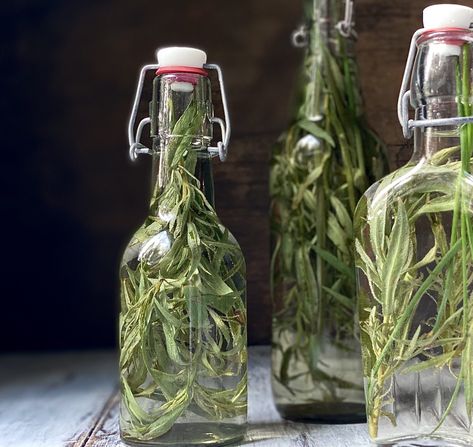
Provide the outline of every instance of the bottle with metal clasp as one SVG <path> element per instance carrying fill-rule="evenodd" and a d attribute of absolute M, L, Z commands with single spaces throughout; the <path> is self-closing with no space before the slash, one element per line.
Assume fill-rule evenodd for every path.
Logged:
<path fill-rule="evenodd" d="M 192 48 L 172 47 L 158 51 L 158 63 L 146 66 L 142 69 L 129 126 L 130 155 L 134 160 L 139 153 L 152 154 L 153 164 L 152 195 L 147 218 L 132 238 L 124 253 L 120 269 L 121 291 L 120 332 L 120 388 L 121 396 L 120 429 L 122 440 L 131 444 L 168 445 L 221 445 L 241 439 L 246 431 L 247 407 L 247 341 L 245 261 L 239 245 L 228 229 L 223 226 L 215 211 L 212 160 L 216 156 L 225 161 L 230 134 L 230 125 L 221 71 L 217 65 L 206 64 L 206 53 Z M 140 122 L 135 133 L 135 122 L 145 75 L 149 71 L 155 71 L 149 117 Z M 216 71 L 220 84 L 226 120 L 214 117 L 209 70 Z M 150 125 L 152 145 L 148 148 L 140 142 L 143 127 Z M 211 146 L 214 122 L 220 126 L 223 140 L 215 147 Z"/>
<path fill-rule="evenodd" d="M 414 137 L 414 153 L 408 163 L 370 187 L 358 204 L 355 219 L 355 240 L 357 263 L 359 314 L 368 423 L 370 437 L 377 445 L 469 446 L 473 443 L 473 175 L 473 9 L 465 6 L 444 4 L 428 7 L 424 12 L 424 28 L 414 33 L 398 103 L 399 118 L 406 138 Z M 415 110 L 415 119 L 409 119 L 409 103 Z"/>
<path fill-rule="evenodd" d="M 360 347 L 355 320 L 356 311 L 353 245 L 353 217 L 356 203 L 368 186 L 388 171 L 382 143 L 367 125 L 363 110 L 354 54 L 355 33 L 353 19 L 353 2 L 349 0 L 305 0 L 306 23 L 294 36 L 294 43 L 305 48 L 297 110 L 289 127 L 274 148 L 270 176 L 272 244 L 271 278 L 273 305 L 272 348 L 272 384 L 274 400 L 280 415 L 290 419 L 306 419 L 329 422 L 357 422 L 365 419 Z"/>

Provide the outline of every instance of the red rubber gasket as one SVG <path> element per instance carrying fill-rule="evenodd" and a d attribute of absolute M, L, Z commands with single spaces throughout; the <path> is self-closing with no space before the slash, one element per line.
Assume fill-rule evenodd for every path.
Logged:
<path fill-rule="evenodd" d="M 180 66 L 167 66 L 165 67 L 161 67 L 156 71 L 156 75 L 168 74 L 173 73 L 185 73 L 196 74 L 208 77 L 208 73 L 205 69 L 196 67 Z"/>
<path fill-rule="evenodd" d="M 443 40 L 445 43 L 453 45 L 460 45 L 464 44 L 467 39 L 464 37 L 470 34 L 473 36 L 473 30 L 470 30 L 462 28 L 448 27 L 443 28 L 431 29 L 426 29 L 419 37 L 417 41 L 418 46 L 424 42 L 429 39 L 437 37 Z"/>

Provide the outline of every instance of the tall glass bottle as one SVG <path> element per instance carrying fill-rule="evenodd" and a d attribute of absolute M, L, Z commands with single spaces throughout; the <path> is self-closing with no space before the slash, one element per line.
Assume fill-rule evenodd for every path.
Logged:
<path fill-rule="evenodd" d="M 350 17 L 344 17 L 345 2 L 341 0 L 305 0 L 306 25 L 297 37 L 307 44 L 302 76 L 298 110 L 291 125 L 273 151 L 270 181 L 272 245 L 271 273 L 273 302 L 272 361 L 272 381 L 275 403 L 281 415 L 286 418 L 337 421 L 357 421 L 365 418 L 359 342 L 355 333 L 355 286 L 352 219 L 356 203 L 367 187 L 386 172 L 386 161 L 380 141 L 366 125 L 362 109 L 353 50 L 354 34 Z"/>
<path fill-rule="evenodd" d="M 436 5 L 425 10 L 425 27 L 414 35 L 399 104 L 399 114 L 406 136 L 414 132 L 415 146 L 413 155 L 409 163 L 370 187 L 358 205 L 355 220 L 359 307 L 368 425 L 371 439 L 380 445 L 409 445 L 442 446 L 473 445 L 473 190 L 472 162 L 473 138 L 473 31 L 468 29 L 473 22 L 473 9 L 456 5 Z M 416 119 L 408 121 L 408 97 L 416 111 Z M 412 76 L 410 91 L 406 91 Z"/>
<path fill-rule="evenodd" d="M 218 67 L 205 65 L 206 54 L 199 50 L 184 48 L 171 48 L 158 51 L 158 65 L 144 67 L 134 109 L 135 113 L 145 70 L 159 68 L 153 82 L 153 95 L 150 105 L 150 119 L 144 119 L 138 128 L 138 137 L 143 124 L 151 123 L 153 170 L 153 189 L 148 216 L 127 247 L 121 265 L 120 361 L 121 401 L 120 431 L 123 441 L 135 444 L 172 445 L 222 445 L 242 438 L 246 430 L 247 394 L 246 295 L 245 262 L 238 243 L 217 217 L 214 207 L 214 190 L 211 160 L 215 148 L 209 148 L 212 137 L 212 121 L 222 123 L 225 144 L 219 143 L 220 156 L 224 156 L 228 135 L 223 121 L 213 117 L 210 83 L 206 68 Z M 132 152 L 146 152 L 144 146 L 134 141 L 132 118 L 130 140 Z"/>

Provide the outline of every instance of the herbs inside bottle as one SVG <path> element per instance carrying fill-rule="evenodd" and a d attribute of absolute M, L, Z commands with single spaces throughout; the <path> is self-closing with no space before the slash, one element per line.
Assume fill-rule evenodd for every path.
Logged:
<path fill-rule="evenodd" d="M 213 115 L 209 80 L 204 74 L 189 73 L 163 73 L 155 78 L 151 114 L 153 144 L 154 184 L 148 216 L 140 229 L 135 233 L 124 254 L 121 269 L 120 358 L 121 392 L 121 434 L 125 441 L 154 444 L 219 444 L 242 438 L 245 432 L 247 400 L 246 297 L 245 262 L 239 245 L 217 216 L 213 202 L 213 181 L 210 155 L 207 149 L 211 139 L 211 119 Z"/>
<path fill-rule="evenodd" d="M 342 16 L 344 2 L 340 0 L 310 0 L 305 2 L 307 23 L 306 30 L 307 46 L 301 81 L 299 105 L 293 123 L 282 136 L 273 153 L 270 178 L 272 243 L 271 286 L 274 305 L 272 362 L 273 390 L 278 409 L 285 417 L 339 420 L 362 420 L 364 413 L 359 345 L 355 332 L 355 284 L 353 246 L 353 215 L 357 201 L 369 185 L 385 173 L 386 163 L 381 142 L 366 124 L 362 109 L 353 50 L 353 34 L 342 35 L 336 27 Z"/>
<path fill-rule="evenodd" d="M 359 203 L 356 220 L 356 247 L 359 282 L 359 309 L 369 432 L 372 440 L 380 443 L 433 438 L 435 443 L 445 441 L 450 445 L 470 445 L 473 440 L 471 425 L 473 404 L 472 345 L 473 237 L 472 215 L 473 183 L 472 178 L 473 124 L 445 125 L 435 122 L 415 129 L 415 150 L 410 162 L 370 188 Z M 418 120 L 473 116 L 472 48 L 473 33 L 465 29 L 427 30 L 417 38 L 418 52 L 412 78 L 411 95 Z"/>

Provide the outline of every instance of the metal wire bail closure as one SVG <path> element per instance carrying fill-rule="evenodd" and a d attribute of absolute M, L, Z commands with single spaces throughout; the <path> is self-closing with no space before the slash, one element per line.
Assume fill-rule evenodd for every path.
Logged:
<path fill-rule="evenodd" d="M 218 153 L 219 157 L 222 162 L 226 161 L 228 154 L 228 149 L 231 133 L 231 125 L 229 112 L 222 71 L 219 65 L 215 64 L 204 64 L 204 69 L 211 70 L 215 70 L 217 73 L 223 108 L 224 114 L 224 120 L 217 117 L 212 118 L 212 123 L 219 125 L 221 131 L 222 141 L 218 142 L 216 147 L 209 147 L 208 150 L 211 153 Z"/>
<path fill-rule="evenodd" d="M 141 143 L 141 138 L 144 127 L 151 123 L 151 118 L 147 117 L 141 120 L 135 132 L 135 128 L 136 118 L 141 98 L 142 91 L 146 73 L 151 70 L 156 71 L 160 68 L 159 64 L 150 64 L 142 67 L 138 80 L 137 88 L 134 99 L 128 125 L 129 156 L 132 161 L 136 161 L 139 154 L 151 154 L 152 150 Z M 218 154 L 221 161 L 226 161 L 228 153 L 228 147 L 231 134 L 231 126 L 227 100 L 224 86 L 223 75 L 220 66 L 216 64 L 204 64 L 203 68 L 209 70 L 214 70 L 217 72 L 224 114 L 224 119 L 217 117 L 212 117 L 211 122 L 219 125 L 223 141 L 219 141 L 215 147 L 209 147 L 208 150 L 211 154 Z"/>
<path fill-rule="evenodd" d="M 291 37 L 291 41 L 293 46 L 297 48 L 304 48 L 308 46 L 309 40 L 309 34 L 308 29 L 306 25 L 300 25 L 297 29 L 292 32 Z"/>
<path fill-rule="evenodd" d="M 357 34 L 354 28 L 353 12 L 354 8 L 353 4 L 353 0 L 345 0 L 345 9 L 344 18 L 335 25 L 335 29 L 339 32 L 342 37 L 347 38 L 354 37 L 352 38 L 357 38 Z M 291 41 L 293 46 L 297 48 L 304 48 L 308 46 L 309 42 L 309 25 L 303 24 L 291 33 Z M 329 20 L 328 18 L 322 18 L 321 20 L 325 22 Z"/>
<path fill-rule="evenodd" d="M 465 124 L 473 123 L 473 116 L 465 117 L 459 117 L 440 119 L 425 119 L 417 120 L 409 119 L 409 109 L 411 97 L 411 92 L 409 88 L 412 70 L 417 52 L 417 41 L 420 35 L 424 33 L 427 29 L 423 28 L 415 32 L 411 40 L 409 51 L 400 91 L 397 105 L 398 113 L 398 118 L 403 130 L 404 138 L 409 139 L 413 138 L 413 128 L 435 127 L 459 126 Z"/>
<path fill-rule="evenodd" d="M 357 35 L 354 29 L 353 11 L 354 7 L 353 4 L 353 0 L 345 0 L 345 12 L 344 19 L 339 22 L 336 26 L 336 28 L 343 37 L 348 38 L 352 36 L 356 38 Z"/>

